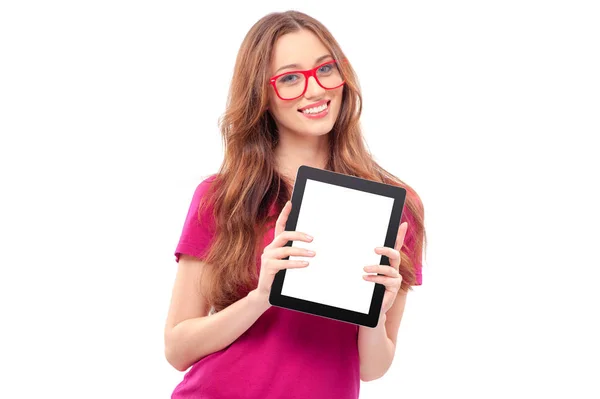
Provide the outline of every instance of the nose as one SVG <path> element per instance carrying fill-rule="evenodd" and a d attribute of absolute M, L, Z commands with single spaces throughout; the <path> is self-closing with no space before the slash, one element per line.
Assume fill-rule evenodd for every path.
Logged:
<path fill-rule="evenodd" d="M 322 95 L 325 91 L 317 82 L 314 76 L 312 76 L 308 78 L 306 91 L 305 93 L 305 97 L 308 98 L 312 98 L 317 97 Z"/>

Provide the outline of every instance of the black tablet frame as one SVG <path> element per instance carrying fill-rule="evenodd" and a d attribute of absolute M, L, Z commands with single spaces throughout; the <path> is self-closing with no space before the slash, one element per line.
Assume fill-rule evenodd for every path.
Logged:
<path fill-rule="evenodd" d="M 386 236 L 383 246 L 394 248 L 406 197 L 406 189 L 399 187 L 343 174 L 302 165 L 298 169 L 292 195 L 292 209 L 286 223 L 285 231 L 295 231 L 307 180 L 308 179 L 389 197 L 394 199 Z M 282 269 L 275 275 L 268 300 L 271 305 L 359 325 L 373 328 L 377 326 L 385 290 L 385 285 L 375 283 L 369 314 L 367 314 L 288 296 L 281 294 L 285 277 L 286 269 Z M 381 255 L 380 265 L 390 265 L 388 256 Z M 292 246 L 293 241 L 288 241 L 285 246 Z M 283 259 L 288 260 L 289 256 Z"/>

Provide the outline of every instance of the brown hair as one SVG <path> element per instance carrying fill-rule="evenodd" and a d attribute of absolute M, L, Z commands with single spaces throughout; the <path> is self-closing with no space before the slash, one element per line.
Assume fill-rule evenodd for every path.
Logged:
<path fill-rule="evenodd" d="M 291 183 L 276 171 L 274 152 L 279 136 L 274 119 L 267 110 L 269 96 L 268 77 L 269 65 L 276 40 L 285 34 L 305 29 L 315 34 L 328 49 L 335 60 L 346 59 L 337 41 L 321 23 L 308 15 L 295 11 L 268 14 L 253 25 L 242 42 L 237 57 L 225 112 L 219 122 L 225 149 L 224 161 L 199 206 L 199 218 L 205 206 L 212 205 L 216 229 L 212 244 L 203 260 L 208 266 L 200 288 L 216 313 L 246 295 L 257 286 L 258 279 L 257 264 L 260 260 L 264 234 L 272 227 L 285 203 L 291 196 Z M 403 216 L 409 220 L 407 237 L 412 236 L 414 253 L 409 253 L 406 244 L 402 249 L 400 272 L 403 278 L 402 289 L 410 289 L 416 282 L 413 260 L 422 253 L 425 238 L 423 206 L 419 197 L 413 189 L 378 165 L 367 149 L 359 124 L 362 107 L 362 98 L 357 77 L 349 62 L 341 62 L 340 67 L 345 82 L 340 113 L 330 133 L 330 148 L 327 170 L 403 187 L 408 191 Z M 269 217 L 268 213 L 272 204 L 276 205 L 277 215 Z"/>

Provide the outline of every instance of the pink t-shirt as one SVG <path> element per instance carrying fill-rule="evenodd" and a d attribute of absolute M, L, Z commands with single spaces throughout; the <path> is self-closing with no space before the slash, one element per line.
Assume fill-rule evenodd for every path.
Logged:
<path fill-rule="evenodd" d="M 359 329 L 357 325 L 272 306 L 258 318 L 256 322 L 234 342 L 224 349 L 206 356 L 195 363 L 186 373 L 182 382 L 174 389 L 172 399 L 196 398 L 209 399 L 268 399 L 272 398 L 303 399 L 355 399 L 359 397 L 360 381 L 360 367 L 357 341 Z M 214 222 L 201 225 L 197 219 L 197 211 L 200 199 L 215 175 L 201 182 L 195 190 L 175 254 L 177 263 L 181 253 L 203 258 L 214 233 Z M 274 228 L 265 233 L 263 248 L 274 239 Z M 417 284 L 421 284 L 421 268 L 419 255 L 417 267 Z M 275 214 L 271 207 L 271 215 Z"/>

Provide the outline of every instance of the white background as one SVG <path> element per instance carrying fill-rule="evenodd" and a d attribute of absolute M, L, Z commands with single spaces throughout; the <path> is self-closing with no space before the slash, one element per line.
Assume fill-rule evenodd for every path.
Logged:
<path fill-rule="evenodd" d="M 361 398 L 462 398 L 599 397 L 598 226 L 598 135 L 600 131 L 600 15 L 594 1 L 422 1 L 396 4 L 373 1 L 348 3 L 314 1 L 211 2 L 122 1 L 52 2 L 3 1 L 0 6 L 0 168 L 1 174 L 0 253 L 0 398 L 167 398 L 182 377 L 163 357 L 163 330 L 176 268 L 173 254 L 193 191 L 200 180 L 216 171 L 223 157 L 217 121 L 223 109 L 237 51 L 247 30 L 266 13 L 296 8 L 320 19 L 333 33 L 359 74 L 364 96 L 363 128 L 372 153 L 383 166 L 415 188 L 424 202 L 429 242 L 422 285 L 409 294 L 393 366 L 383 378 L 361 385 Z"/>

